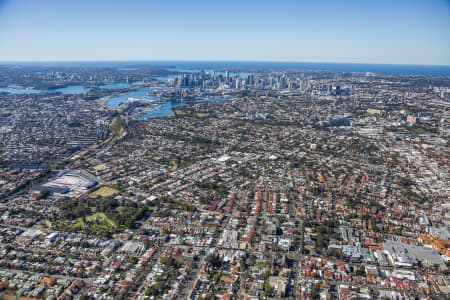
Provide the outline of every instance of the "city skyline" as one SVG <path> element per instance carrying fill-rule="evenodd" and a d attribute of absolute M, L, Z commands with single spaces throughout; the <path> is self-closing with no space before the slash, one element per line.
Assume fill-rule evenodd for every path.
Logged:
<path fill-rule="evenodd" d="M 170 5 L 159 1 L 134 1 L 130 4 L 80 1 L 74 2 L 40 1 L 38 6 L 31 1 L 16 2 L 5 0 L 0 2 L 0 59 L 4 62 L 23 61 L 253 61 L 316 62 L 434 65 L 450 65 L 450 37 L 447 32 L 450 27 L 450 3 L 446 1 L 408 1 L 365 3 L 354 1 L 326 1 L 319 4 L 306 1 L 286 1 L 261 4 L 255 1 L 238 2 L 233 0 L 223 4 L 198 1 L 191 3 L 172 1 Z"/>

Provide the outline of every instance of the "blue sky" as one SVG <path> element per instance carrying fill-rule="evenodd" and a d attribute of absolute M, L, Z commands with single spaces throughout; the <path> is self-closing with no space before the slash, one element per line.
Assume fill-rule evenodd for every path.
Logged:
<path fill-rule="evenodd" d="M 123 1 L 101 0 L 0 0 L 0 61 L 67 61 L 90 60 L 228 60 L 330 62 L 422 64 L 439 64 L 450 65 L 450 0 L 382 0 L 378 1 L 362 0 L 291 0 L 229 0 L 223 1 L 207 0 L 131 0 Z"/>

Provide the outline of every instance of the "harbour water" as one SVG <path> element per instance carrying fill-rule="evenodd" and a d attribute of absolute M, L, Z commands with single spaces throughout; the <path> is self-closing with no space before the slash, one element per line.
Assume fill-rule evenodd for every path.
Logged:
<path fill-rule="evenodd" d="M 172 109 L 183 106 L 184 104 L 180 102 L 173 102 L 169 101 L 164 103 L 158 108 L 148 112 L 138 117 L 139 120 L 151 119 L 158 118 L 168 117 L 173 115 L 173 113 Z"/>
<path fill-rule="evenodd" d="M 43 91 L 39 90 L 22 88 L 4 87 L 0 87 L 0 93 L 17 94 L 33 94 L 40 93 Z"/>
<path fill-rule="evenodd" d="M 146 113 L 139 117 L 140 120 L 156 118 L 167 117 L 173 115 L 172 109 L 177 107 L 181 107 L 189 103 L 216 102 L 220 102 L 230 100 L 230 97 L 213 97 L 211 98 L 202 98 L 185 102 L 166 101 L 158 108 Z M 123 95 L 118 96 L 110 98 L 107 103 L 111 106 L 117 108 L 129 98 L 144 99 L 150 101 L 156 101 L 159 99 L 155 96 L 149 96 L 148 93 L 152 91 L 164 90 L 164 88 L 152 87 L 147 87 L 143 88 L 139 88 Z"/>
<path fill-rule="evenodd" d="M 228 101 L 232 99 L 231 97 L 214 97 L 212 98 L 203 98 L 190 101 L 186 102 L 176 102 L 168 101 L 164 103 L 158 108 L 140 116 L 138 119 L 141 120 L 149 119 L 166 117 L 174 115 L 172 109 L 185 106 L 188 103 L 193 103 L 216 102 L 221 102 Z"/>
<path fill-rule="evenodd" d="M 108 100 L 108 105 L 117 108 L 129 98 L 145 99 L 146 100 L 153 101 L 157 100 L 157 97 L 153 96 L 147 96 L 148 92 L 162 89 L 164 88 L 154 88 L 147 87 L 143 88 L 139 88 L 135 90 L 133 90 L 125 94 L 119 96 L 113 97 Z"/>
<path fill-rule="evenodd" d="M 50 90 L 50 92 L 60 92 L 64 94 L 83 94 L 87 92 L 89 90 L 85 87 L 80 85 L 73 85 L 62 88 L 54 89 L 55 90 Z"/>
<path fill-rule="evenodd" d="M 48 90 L 32 89 L 23 88 L 9 87 L 0 87 L 0 93 L 2 92 L 12 94 L 28 94 L 47 93 L 51 93 L 60 92 L 64 94 L 82 94 L 86 93 L 88 89 L 86 87 L 79 85 L 73 85 L 71 86 L 67 86 L 67 87 Z"/>
<path fill-rule="evenodd" d="M 129 88 L 131 85 L 131 83 L 122 82 L 119 82 L 115 83 L 111 83 L 98 86 L 99 88 L 104 89 L 116 89 Z"/>

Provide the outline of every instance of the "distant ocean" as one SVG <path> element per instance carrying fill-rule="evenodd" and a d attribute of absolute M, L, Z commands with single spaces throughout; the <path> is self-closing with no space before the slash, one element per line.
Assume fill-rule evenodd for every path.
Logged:
<path fill-rule="evenodd" d="M 239 61 L 123 61 L 109 62 L 105 61 L 103 62 L 28 62 L 24 63 L 0 62 L 0 64 L 17 65 L 32 65 L 61 66 L 108 67 L 124 69 L 131 68 L 133 69 L 148 66 L 183 70 L 222 69 L 228 68 L 232 69 L 253 70 L 272 70 L 276 71 L 287 70 L 306 70 L 345 72 L 371 72 L 381 74 L 416 75 L 443 76 L 450 76 L 450 65 L 415 65 L 393 64 L 371 64 L 349 63 L 331 63 L 309 62 L 261 62 Z"/>

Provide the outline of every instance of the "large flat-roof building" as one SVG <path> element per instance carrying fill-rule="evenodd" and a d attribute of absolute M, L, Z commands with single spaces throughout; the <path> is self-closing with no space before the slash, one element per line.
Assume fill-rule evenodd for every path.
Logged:
<path fill-rule="evenodd" d="M 32 188 L 35 190 L 43 191 L 47 191 L 53 194 L 66 194 L 70 192 L 77 194 L 83 193 L 88 190 L 97 185 L 97 181 L 91 176 L 81 171 L 67 170 L 60 172 L 56 178 L 42 185 Z"/>

